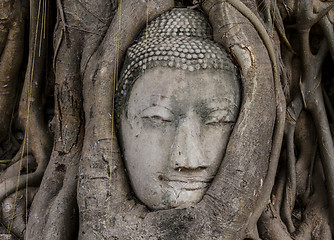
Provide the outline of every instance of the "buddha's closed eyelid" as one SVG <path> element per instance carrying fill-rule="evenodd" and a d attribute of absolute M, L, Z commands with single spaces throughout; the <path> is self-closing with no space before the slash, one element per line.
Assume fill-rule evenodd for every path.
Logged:
<path fill-rule="evenodd" d="M 174 115 L 172 111 L 167 108 L 163 106 L 157 105 L 153 106 L 152 106 L 145 109 L 140 113 L 141 118 L 146 119 L 148 119 L 157 123 L 162 122 L 172 122 L 174 119 Z"/>
<path fill-rule="evenodd" d="M 223 124 L 234 123 L 236 119 L 235 118 L 235 114 L 234 114 L 228 109 L 215 109 L 208 113 L 208 114 L 205 118 L 205 119 L 204 123 L 207 125 L 214 125 Z"/>

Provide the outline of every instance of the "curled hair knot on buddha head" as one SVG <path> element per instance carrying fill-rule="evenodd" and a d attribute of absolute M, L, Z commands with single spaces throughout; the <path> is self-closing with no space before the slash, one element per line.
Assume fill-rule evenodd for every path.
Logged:
<path fill-rule="evenodd" d="M 128 50 L 125 59 L 117 87 L 116 96 L 117 100 L 116 104 L 116 108 L 122 106 L 128 98 L 132 86 L 138 78 L 144 74 L 149 69 L 157 67 L 163 67 L 182 70 L 192 72 L 209 69 L 229 71 L 237 74 L 235 66 L 231 61 L 225 49 L 219 44 L 213 41 L 212 32 L 210 25 L 204 15 L 198 11 L 182 8 L 175 8 L 168 12 L 161 15 L 148 24 L 147 28 L 144 28 L 137 40 Z"/>

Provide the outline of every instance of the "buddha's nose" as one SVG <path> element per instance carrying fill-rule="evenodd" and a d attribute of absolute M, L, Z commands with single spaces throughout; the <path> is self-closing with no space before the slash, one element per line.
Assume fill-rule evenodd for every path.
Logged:
<path fill-rule="evenodd" d="M 174 141 L 172 146 L 170 158 L 171 165 L 175 170 L 190 169 L 199 169 L 209 167 L 205 160 L 202 148 L 200 136 L 200 122 L 192 117 L 188 117 L 181 120 L 178 125 Z"/>

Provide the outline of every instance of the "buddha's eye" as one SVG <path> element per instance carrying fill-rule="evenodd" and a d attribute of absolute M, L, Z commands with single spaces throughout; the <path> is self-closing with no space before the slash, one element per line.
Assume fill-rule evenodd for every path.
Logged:
<path fill-rule="evenodd" d="M 142 118 L 151 122 L 151 123 L 158 124 L 162 124 L 169 123 L 173 122 L 174 118 L 174 114 L 168 109 L 166 107 L 158 106 L 154 106 L 144 109 L 141 113 L 141 118 Z"/>
<path fill-rule="evenodd" d="M 229 111 L 228 110 L 216 109 L 218 110 L 214 110 L 208 114 L 205 118 L 205 125 L 214 126 L 218 126 L 224 124 L 232 124 L 235 122 L 235 118 L 233 114 Z"/>

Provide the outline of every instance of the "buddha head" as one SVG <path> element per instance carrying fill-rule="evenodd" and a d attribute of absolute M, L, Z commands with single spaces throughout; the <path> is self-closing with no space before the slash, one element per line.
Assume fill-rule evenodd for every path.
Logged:
<path fill-rule="evenodd" d="M 187 9 L 173 9 L 152 21 L 143 31 L 136 42 L 128 49 L 116 94 L 116 118 L 119 138 L 125 164 L 132 187 L 136 197 L 152 210 L 187 207 L 197 203 L 201 200 L 214 178 L 223 159 L 227 144 L 239 111 L 240 103 L 240 87 L 239 76 L 235 67 L 222 47 L 213 41 L 210 26 L 204 16 L 199 12 Z"/>

